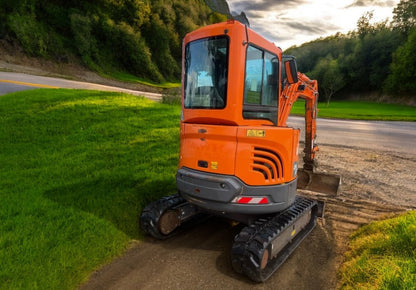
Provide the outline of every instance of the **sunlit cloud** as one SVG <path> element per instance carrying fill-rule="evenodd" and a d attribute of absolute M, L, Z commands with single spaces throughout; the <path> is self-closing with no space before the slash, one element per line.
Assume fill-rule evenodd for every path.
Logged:
<path fill-rule="evenodd" d="M 263 35 L 267 39 L 274 42 L 279 46 L 286 49 L 294 45 L 298 45 L 321 37 L 325 37 L 339 32 L 346 33 L 355 29 L 358 19 L 367 12 L 372 11 L 373 15 L 374 21 L 381 21 L 392 17 L 393 8 L 398 4 L 400 0 L 389 0 L 385 1 L 379 0 L 320 0 L 316 1 L 302 0 L 245 0 L 241 1 L 235 0 L 228 0 L 232 14 L 240 14 L 242 10 L 246 13 L 252 29 Z"/>
<path fill-rule="evenodd" d="M 347 8 L 354 7 L 394 7 L 397 5 L 398 1 L 394 1 L 392 0 L 388 1 L 378 0 L 355 0 L 357 1 L 352 1 L 354 2 L 347 6 Z"/>

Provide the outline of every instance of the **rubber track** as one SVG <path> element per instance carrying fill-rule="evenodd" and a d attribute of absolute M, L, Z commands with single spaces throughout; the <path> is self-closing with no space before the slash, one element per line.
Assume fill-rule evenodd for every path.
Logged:
<path fill-rule="evenodd" d="M 244 228 L 235 238 L 231 253 L 231 259 L 234 270 L 247 276 L 252 280 L 258 282 L 263 282 L 269 278 L 283 263 L 300 243 L 310 232 L 316 226 L 316 213 L 317 203 L 312 200 L 297 196 L 295 202 L 291 207 L 277 215 L 271 217 L 258 219 L 252 224 Z M 294 239 L 279 252 L 276 257 L 269 261 L 265 269 L 260 270 L 260 262 L 266 248 L 268 249 L 273 240 L 277 238 L 284 230 L 292 225 L 298 218 L 313 208 L 312 212 L 311 219 L 304 229 L 296 235 Z"/>
<path fill-rule="evenodd" d="M 175 231 L 168 235 L 161 234 L 158 227 L 159 220 L 163 213 L 168 210 L 183 203 L 188 202 L 186 200 L 177 194 L 173 195 L 167 196 L 160 199 L 151 203 L 143 209 L 140 219 L 140 227 L 143 231 L 157 239 L 163 240 L 170 237 L 176 233 Z"/>

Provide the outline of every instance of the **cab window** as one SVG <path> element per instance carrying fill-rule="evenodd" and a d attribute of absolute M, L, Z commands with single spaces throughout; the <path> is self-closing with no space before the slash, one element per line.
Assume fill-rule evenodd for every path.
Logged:
<path fill-rule="evenodd" d="M 277 56 L 253 46 L 248 46 L 246 60 L 245 81 L 244 96 L 243 117 L 246 119 L 264 119 L 269 120 L 275 124 L 277 123 L 278 97 L 279 86 L 278 82 L 279 76 L 279 62 Z"/>
<path fill-rule="evenodd" d="M 197 40 L 187 44 L 185 50 L 185 62 L 184 107 L 194 109 L 223 109 L 226 105 L 227 82 L 228 72 L 228 54 L 229 40 L 227 36 L 218 36 Z"/>

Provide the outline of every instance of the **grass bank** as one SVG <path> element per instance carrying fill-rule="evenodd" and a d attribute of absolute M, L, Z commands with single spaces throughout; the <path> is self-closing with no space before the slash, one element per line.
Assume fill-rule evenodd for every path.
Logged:
<path fill-rule="evenodd" d="M 403 121 L 416 121 L 416 107 L 401 105 L 365 102 L 349 101 L 332 101 L 328 107 L 325 103 L 319 103 L 318 106 L 319 111 L 317 117 L 324 118 L 348 119 L 357 120 L 368 120 Z M 299 101 L 294 104 L 291 113 L 294 115 L 304 115 L 304 101 Z"/>
<path fill-rule="evenodd" d="M 175 176 L 178 156 L 180 107 L 156 103 L 127 94 L 88 91 L 40 89 L 0 96 L 0 231 L 0 289 L 74 289 L 95 269 L 124 251 L 130 240 L 140 238 L 138 227 L 138 215 L 143 205 L 158 197 L 175 192 Z"/>
<path fill-rule="evenodd" d="M 180 82 L 169 82 L 157 83 L 141 78 L 139 78 L 131 74 L 123 72 L 113 72 L 109 74 L 100 74 L 104 77 L 128 83 L 132 83 L 141 84 L 152 87 L 162 89 L 167 89 L 178 88 L 182 85 L 181 84 Z"/>
<path fill-rule="evenodd" d="M 345 262 L 341 270 L 341 289 L 415 289 L 416 285 L 416 210 L 395 218 L 376 222 L 361 228 L 352 235 L 350 243 L 351 251 L 347 253 Z"/>

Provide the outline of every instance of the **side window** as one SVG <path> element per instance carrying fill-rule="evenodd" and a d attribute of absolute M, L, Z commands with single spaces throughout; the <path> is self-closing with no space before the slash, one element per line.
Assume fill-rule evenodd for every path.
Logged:
<path fill-rule="evenodd" d="M 246 72 L 245 86 L 244 97 L 244 104 L 260 104 L 261 100 L 261 94 L 263 74 L 263 52 L 255 47 L 249 46 L 247 51 Z"/>
<path fill-rule="evenodd" d="M 270 53 L 266 52 L 264 59 L 264 67 L 263 88 L 263 92 L 262 105 L 277 106 L 278 92 L 278 77 L 279 79 L 278 70 L 278 58 Z"/>
<path fill-rule="evenodd" d="M 277 109 L 279 85 L 278 83 L 279 75 L 279 64 L 277 56 L 252 46 L 248 46 L 247 51 L 246 62 L 244 98 L 243 117 L 247 119 L 266 119 L 272 121 L 275 125 L 277 122 Z"/>

